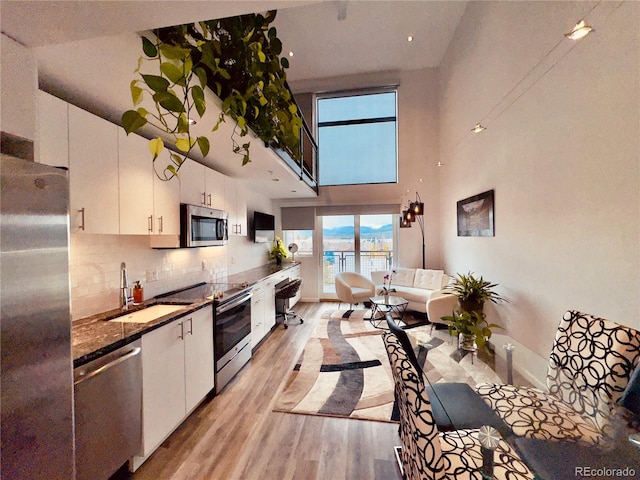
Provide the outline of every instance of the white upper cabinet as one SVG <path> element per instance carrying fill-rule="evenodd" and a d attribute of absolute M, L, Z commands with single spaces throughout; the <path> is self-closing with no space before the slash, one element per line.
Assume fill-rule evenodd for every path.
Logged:
<path fill-rule="evenodd" d="M 116 125 L 69 104 L 69 165 L 71 233 L 119 234 L 118 154 L 118 129 Z"/>
<path fill-rule="evenodd" d="M 127 135 L 123 129 L 118 128 L 119 185 L 120 234 L 140 235 L 152 233 L 154 208 L 153 173 L 151 155 L 148 149 L 148 140 L 136 134 Z"/>
<path fill-rule="evenodd" d="M 180 234 L 180 185 L 177 178 L 173 178 L 169 180 L 162 180 L 153 172 L 153 194 L 154 204 L 153 233 L 159 235 L 170 235 L 173 237 Z M 165 147 L 155 162 L 159 170 L 170 163 L 170 153 Z"/>
<path fill-rule="evenodd" d="M 178 173 L 180 181 L 180 202 L 195 205 L 199 205 L 221 210 L 225 210 L 224 195 L 224 175 L 195 161 L 188 159 L 181 167 Z"/>
<path fill-rule="evenodd" d="M 200 205 L 205 206 L 206 195 L 205 178 L 205 166 L 188 158 L 181 166 L 178 172 L 178 176 L 180 185 L 180 202 L 193 205 Z"/>
<path fill-rule="evenodd" d="M 222 174 L 210 168 L 206 168 L 205 171 L 206 199 L 206 206 L 212 208 L 220 210 L 225 210 L 225 176 Z"/>
<path fill-rule="evenodd" d="M 44 164 L 56 167 L 69 167 L 68 119 L 68 103 L 54 96 L 42 91 L 38 91 L 38 129 L 37 140 L 38 162 Z"/>
<path fill-rule="evenodd" d="M 243 236 L 247 236 L 247 210 L 246 199 L 243 187 L 237 179 L 229 177 L 225 177 L 225 201 L 226 209 L 229 215 L 228 224 L 229 235 Z"/>

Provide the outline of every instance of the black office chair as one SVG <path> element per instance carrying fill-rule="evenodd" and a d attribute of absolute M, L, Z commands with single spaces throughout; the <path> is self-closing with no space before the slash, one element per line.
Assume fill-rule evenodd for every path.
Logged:
<path fill-rule="evenodd" d="M 301 324 L 305 321 L 295 312 L 289 309 L 289 299 L 294 297 L 298 292 L 302 283 L 302 279 L 294 279 L 276 291 L 275 296 L 278 301 L 276 302 L 277 312 L 278 316 L 282 315 L 284 328 L 288 328 L 288 324 L 289 316 L 298 317 Z"/>

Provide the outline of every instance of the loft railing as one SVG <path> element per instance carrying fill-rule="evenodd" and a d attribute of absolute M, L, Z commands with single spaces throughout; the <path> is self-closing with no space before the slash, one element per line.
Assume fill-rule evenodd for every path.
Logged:
<path fill-rule="evenodd" d="M 275 142 L 271 142 L 269 145 L 276 154 L 299 176 L 301 181 L 303 181 L 318 193 L 318 146 L 314 138 L 302 112 L 292 93 L 292 98 L 297 108 L 302 120 L 302 125 L 300 139 L 300 149 L 301 155 L 299 160 L 295 160 L 295 155 L 291 152 L 282 148 Z M 292 91 L 287 84 L 290 92 Z"/>

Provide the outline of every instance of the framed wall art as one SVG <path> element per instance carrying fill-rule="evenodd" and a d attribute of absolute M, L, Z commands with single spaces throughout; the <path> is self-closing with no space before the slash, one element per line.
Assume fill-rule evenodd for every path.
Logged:
<path fill-rule="evenodd" d="M 488 237 L 495 236 L 494 221 L 494 189 L 457 202 L 457 236 Z"/>

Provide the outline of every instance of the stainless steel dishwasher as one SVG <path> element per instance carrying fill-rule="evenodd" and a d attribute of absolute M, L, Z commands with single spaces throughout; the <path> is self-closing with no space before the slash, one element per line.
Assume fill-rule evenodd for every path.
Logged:
<path fill-rule="evenodd" d="M 74 370 L 75 435 L 76 449 L 76 480 L 106 480 L 128 460 L 135 455 L 140 454 L 142 442 L 142 369 L 140 340 L 138 340 L 82 366 L 78 367 Z"/>

